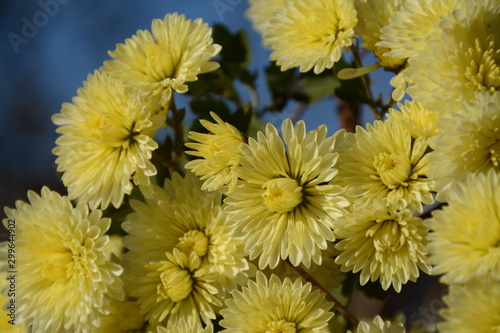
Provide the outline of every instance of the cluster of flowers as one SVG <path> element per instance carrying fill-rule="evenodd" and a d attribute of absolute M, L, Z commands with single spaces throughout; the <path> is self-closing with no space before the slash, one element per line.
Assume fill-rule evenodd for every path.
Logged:
<path fill-rule="evenodd" d="M 421 272 L 439 275 L 449 287 L 442 323 L 437 327 L 443 332 L 488 332 L 499 328 L 500 298 L 500 2 L 496 0 L 328 0 L 251 0 L 248 14 L 282 69 L 294 68 L 319 73 L 332 68 L 359 35 L 365 48 L 373 52 L 380 62 L 373 66 L 345 70 L 338 75 L 349 79 L 382 67 L 395 73 L 393 98 L 400 101 L 406 93 L 412 98 L 388 111 L 386 118 L 356 129 L 356 133 L 337 132 L 329 137 L 325 124 L 307 133 L 304 121 L 283 120 L 280 131 L 269 123 L 255 138 L 248 138 L 213 112 L 213 121 L 201 120 L 208 133 L 189 132 L 188 154 L 197 157 L 185 164 L 185 177 L 175 173 L 160 186 L 152 181 L 157 172 L 152 156 L 157 146 L 155 132 L 165 125 L 174 92 L 184 93 L 197 76 L 219 68 L 212 59 L 222 48 L 211 39 L 211 29 L 199 19 L 192 21 L 174 13 L 153 21 L 151 31 L 139 31 L 109 54 L 113 57 L 90 76 L 71 103 L 64 104 L 60 113 L 53 116 L 59 135 L 53 152 L 69 196 L 63 196 L 44 187 L 39 194 L 28 192 L 29 203 L 18 201 L 15 209 L 5 208 L 7 218 L 17 222 L 18 276 L 18 328 L 40 332 L 213 332 L 215 319 L 228 332 L 327 332 L 338 303 L 329 295 L 317 289 L 285 269 L 337 268 L 340 272 L 359 272 L 361 285 L 378 280 L 385 291 L 392 286 L 398 293 L 407 281 L 416 281 Z M 107 206 L 118 208 L 137 185 L 145 200 L 130 200 L 131 212 L 122 226 L 127 236 L 114 238 L 106 235 L 112 220 L 102 215 Z M 405 332 L 404 324 L 375 318 L 355 326 L 356 332 Z M 418 216 L 437 199 L 444 205 L 425 220 Z"/>

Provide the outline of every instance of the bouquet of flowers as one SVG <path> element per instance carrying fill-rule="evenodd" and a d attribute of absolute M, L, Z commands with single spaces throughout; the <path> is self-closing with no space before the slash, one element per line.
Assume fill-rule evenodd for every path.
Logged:
<path fill-rule="evenodd" d="M 199 18 L 192 20 L 173 12 L 117 45 L 103 65 L 90 74 L 74 98 L 51 117 L 59 135 L 53 153 L 67 196 L 43 187 L 40 192 L 28 191 L 28 201 L 17 201 L 14 208 L 5 208 L 4 226 L 8 229 L 8 240 L 2 244 L 2 332 L 299 332 L 433 332 L 436 325 L 406 325 L 404 318 L 356 318 L 349 306 L 353 284 L 399 293 L 409 281 L 415 281 L 424 273 L 438 276 L 447 289 L 439 332 L 492 332 L 500 329 L 500 0 L 250 0 L 247 15 L 262 36 L 264 45 L 272 50 L 269 66 L 261 74 L 248 69 L 250 54 L 244 30 L 233 33 L 219 24 L 211 28 Z M 330 135 L 326 124 L 311 130 L 300 117 L 307 105 L 332 96 L 338 99 L 343 128 Z M 390 82 L 392 93 L 387 100 L 373 96 L 370 73 L 381 68 L 394 74 Z M 278 127 L 263 121 L 265 115 L 280 113 L 287 105 L 296 104 L 297 112 Z M 262 106 L 255 81 L 260 74 L 265 75 L 272 101 Z M 360 104 L 370 107 L 374 120 L 362 127 L 356 123 Z M 377 63 L 363 67 L 363 55 L 372 51 Z M 188 96 L 188 105 L 175 103 L 179 93 Z M 197 118 L 190 127 L 184 118 L 187 111 Z"/>

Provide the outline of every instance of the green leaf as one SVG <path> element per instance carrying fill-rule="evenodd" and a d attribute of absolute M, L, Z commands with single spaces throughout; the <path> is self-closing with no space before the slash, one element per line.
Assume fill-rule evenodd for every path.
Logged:
<path fill-rule="evenodd" d="M 251 57 L 251 49 L 246 31 L 240 29 L 233 35 L 226 26 L 219 24 L 215 24 L 213 27 L 213 36 L 214 42 L 222 46 L 222 49 L 220 53 L 221 61 L 225 63 L 238 63 L 245 67 L 249 64 Z"/>
<path fill-rule="evenodd" d="M 303 102 L 314 103 L 326 97 L 333 96 L 335 92 L 335 89 L 339 87 L 341 83 L 332 71 L 325 71 L 320 74 L 315 74 L 311 72 L 303 74 L 299 80 L 298 85 L 301 92 L 300 96 L 304 98 Z"/>
<path fill-rule="evenodd" d="M 292 87 L 297 83 L 297 78 L 295 69 L 291 69 L 286 71 L 281 71 L 280 67 L 275 64 L 275 62 L 271 62 L 265 70 L 267 84 L 270 90 L 272 98 L 270 105 L 266 108 L 271 111 L 281 111 L 287 104 L 288 100 L 292 98 Z"/>
<path fill-rule="evenodd" d="M 204 98 L 193 98 L 190 103 L 191 110 L 198 116 L 193 122 L 190 128 L 191 131 L 195 131 L 201 133 L 206 133 L 207 131 L 201 124 L 198 119 L 204 119 L 208 120 L 212 122 L 214 121 L 210 113 L 212 111 L 219 115 L 223 120 L 231 117 L 231 112 L 228 106 L 222 99 L 218 98 L 209 95 Z"/>
<path fill-rule="evenodd" d="M 349 103 L 360 103 L 371 104 L 371 100 L 366 94 L 361 76 L 353 79 L 347 80 L 339 80 L 340 85 L 335 88 L 335 95 L 340 99 Z M 338 73 L 341 70 L 345 68 L 351 68 L 355 67 L 355 64 L 349 64 L 342 59 L 334 65 L 334 71 Z M 369 77 L 367 74 L 364 79 L 368 81 L 367 83 L 369 84 Z"/>

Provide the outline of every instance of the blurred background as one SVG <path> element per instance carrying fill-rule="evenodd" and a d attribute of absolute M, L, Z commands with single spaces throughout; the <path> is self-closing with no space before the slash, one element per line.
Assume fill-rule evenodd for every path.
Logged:
<path fill-rule="evenodd" d="M 252 61 L 250 67 L 258 71 L 258 91 L 261 103 L 268 103 L 270 94 L 266 87 L 263 75 L 270 51 L 262 47 L 260 35 L 252 29 L 250 22 L 244 14 L 248 7 L 246 0 L 191 0 L 181 1 L 159 0 L 138 1 L 130 0 L 110 1 L 88 0 L 0 0 L 0 195 L 1 219 L 5 217 L 3 206 L 14 207 L 16 199 L 26 201 L 26 192 L 31 189 L 37 192 L 45 185 L 63 194 L 67 193 L 56 171 L 55 158 L 51 151 L 57 136 L 50 116 L 59 112 L 62 103 L 70 101 L 88 75 L 101 66 L 109 57 L 107 52 L 140 29 L 149 29 L 153 18 L 163 18 L 166 13 L 177 11 L 190 19 L 201 18 L 210 25 L 221 23 L 233 30 L 246 29 L 252 48 Z M 410 284 L 401 295 L 391 294 L 391 302 L 371 304 L 365 297 L 356 301 L 360 312 L 367 314 L 370 310 L 363 310 L 363 305 L 378 312 L 382 306 L 389 312 L 405 303 L 405 312 L 414 315 L 413 321 L 418 320 L 428 323 L 436 319 L 437 309 L 442 305 L 435 282 L 430 283 L 431 293 L 423 293 L 422 285 L 429 289 L 428 278 L 423 277 L 423 284 Z M 339 128 L 336 101 L 332 97 L 309 107 L 303 115 L 309 130 L 326 123 L 331 134 Z M 377 96 L 379 91 L 388 96 L 390 75 L 378 70 L 372 77 L 374 83 L 373 90 Z M 293 113 L 293 109 L 286 108 L 283 113 L 271 114 L 265 118 L 276 126 Z M 361 124 L 372 121 L 368 110 L 362 109 Z M 177 106 L 187 106 L 186 100 L 176 98 Z M 364 65 L 369 65 L 374 62 L 367 58 Z"/>

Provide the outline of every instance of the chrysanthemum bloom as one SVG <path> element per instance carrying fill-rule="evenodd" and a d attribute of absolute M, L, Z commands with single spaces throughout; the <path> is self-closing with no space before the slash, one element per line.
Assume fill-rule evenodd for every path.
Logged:
<path fill-rule="evenodd" d="M 380 41 L 381 29 L 389 23 L 389 19 L 399 10 L 404 0 L 354 0 L 356 10 L 358 14 L 358 23 L 355 27 L 356 34 L 362 38 L 362 43 L 365 48 L 373 52 L 376 57 L 379 61 L 380 65 L 386 69 L 397 73 L 404 67 L 407 57 L 393 57 L 384 55 L 391 49 L 385 47 L 381 47 L 376 44 Z"/>
<path fill-rule="evenodd" d="M 174 247 L 172 252 L 166 252 L 163 260 L 150 262 L 144 266 L 143 275 L 138 277 L 131 291 L 131 296 L 137 298 L 137 302 L 141 308 L 141 312 L 151 325 L 166 324 L 167 328 L 177 324 L 181 317 L 189 321 L 210 324 L 212 319 L 216 318 L 215 309 L 223 304 L 217 297 L 218 290 L 214 285 L 217 275 L 211 265 L 204 264 L 194 250 L 187 254 Z"/>
<path fill-rule="evenodd" d="M 405 333 L 406 331 L 405 327 L 403 323 L 394 323 L 390 321 L 384 321 L 380 316 L 376 316 L 372 321 L 361 321 L 356 328 L 355 333 Z M 350 333 L 352 331 L 347 331 Z"/>
<path fill-rule="evenodd" d="M 101 316 L 101 322 L 98 328 L 92 328 L 91 333 L 136 333 L 143 332 L 143 328 L 146 324 L 144 316 L 140 314 L 140 308 L 133 300 L 126 300 L 122 301 L 112 300 L 109 314 Z"/>
<path fill-rule="evenodd" d="M 341 144 L 339 152 L 339 174 L 335 181 L 346 188 L 348 197 L 354 204 L 354 209 L 358 209 L 366 205 L 370 205 L 374 199 L 385 199 L 389 204 L 398 202 L 401 198 L 408 202 L 409 209 L 422 211 L 422 204 L 431 204 L 434 200 L 431 192 L 433 183 L 426 175 L 428 160 L 426 153 L 428 147 L 427 140 L 423 137 L 413 139 L 410 131 L 400 122 L 389 123 L 380 121 L 375 121 L 374 125 L 368 124 L 366 129 L 358 126 L 355 133 L 346 133 L 346 143 Z"/>
<path fill-rule="evenodd" d="M 465 4 L 463 0 L 404 0 L 396 12 L 389 18 L 389 22 L 381 29 L 380 41 L 376 42 L 378 46 L 387 50 L 386 56 L 390 56 L 400 58 L 408 58 L 428 51 L 426 42 L 431 39 L 436 39 L 441 31 L 439 24 L 442 15 L 447 15 L 452 9 L 464 8 Z"/>
<path fill-rule="evenodd" d="M 249 280 L 248 285 L 240 291 L 236 290 L 232 292 L 233 297 L 225 302 L 227 307 L 221 310 L 222 319 L 219 324 L 225 328 L 224 332 L 317 332 L 329 332 L 327 326 L 329 321 L 334 315 L 330 310 L 334 304 L 325 301 L 324 295 L 317 290 L 313 291 L 310 283 L 303 284 L 300 278 L 292 282 L 288 277 L 281 281 L 274 273 L 269 280 L 262 272 L 257 272 L 256 282 Z"/>
<path fill-rule="evenodd" d="M 386 115 L 387 118 L 386 123 L 393 123 L 398 122 L 410 132 L 412 139 L 416 139 L 422 137 L 428 140 L 441 132 L 437 124 L 438 116 L 436 112 L 430 111 L 423 106 L 423 104 L 416 101 L 407 100 L 404 104 L 398 103 L 399 111 L 395 109 L 391 108 Z"/>
<path fill-rule="evenodd" d="M 285 0 L 248 0 L 249 8 L 245 14 L 252 22 L 253 27 L 262 34 L 269 25 L 272 18 L 275 13 L 281 9 L 285 7 Z"/>
<path fill-rule="evenodd" d="M 429 155 L 429 167 L 428 174 L 435 182 L 435 189 L 438 193 L 437 200 L 446 201 L 448 193 L 452 192 L 455 184 L 465 179 L 469 173 L 486 172 L 491 169 L 500 170 L 500 93 L 492 96 L 487 93 L 481 93 L 475 102 L 463 102 L 461 111 L 449 119 L 439 119 L 438 124 L 443 132 L 430 141 L 430 145 L 433 150 Z"/>
<path fill-rule="evenodd" d="M 356 11 L 352 0 L 287 0 L 284 7 L 274 14 L 269 24 L 265 29 L 263 36 L 265 45 L 271 47 L 274 51 L 270 56 L 271 60 L 276 61 L 283 71 L 295 67 L 299 67 L 301 72 L 306 72 L 314 68 L 314 73 L 318 74 L 333 67 L 334 63 L 340 59 L 343 50 L 351 45 L 355 35 L 354 28 L 357 22 Z"/>
<path fill-rule="evenodd" d="M 204 181 L 202 188 L 204 190 L 212 191 L 221 189 L 227 185 L 229 192 L 233 190 L 238 177 L 233 169 L 238 165 L 238 157 L 240 154 L 238 147 L 244 140 L 243 135 L 233 126 L 224 121 L 212 111 L 211 114 L 216 123 L 213 123 L 206 120 L 200 120 L 201 124 L 211 133 L 207 133 L 189 132 L 189 138 L 195 142 L 185 143 L 188 148 L 195 149 L 185 153 L 200 157 L 187 163 L 185 168 L 190 170 L 198 176 Z"/>
<path fill-rule="evenodd" d="M 221 51 L 220 45 L 214 44 L 211 35 L 211 29 L 200 18 L 194 21 L 186 20 L 185 16 L 174 13 L 165 15 L 164 20 L 154 19 L 151 26 L 151 32 L 147 30 L 140 30 L 123 44 L 117 44 L 117 48 L 109 53 L 113 59 L 105 62 L 101 70 L 107 72 L 125 82 L 142 95 L 143 99 L 152 103 L 154 107 L 164 107 L 167 111 L 171 99 L 172 91 L 184 93 L 188 90 L 187 82 L 196 81 L 197 75 L 215 70 L 219 67 L 219 63 L 209 61 Z"/>
<path fill-rule="evenodd" d="M 446 17 L 441 20 L 440 25 L 442 31 L 438 39 L 429 41 L 426 45 L 426 52 L 414 56 L 409 59 L 410 66 L 405 70 L 405 74 L 414 82 L 408 89 L 408 93 L 420 101 L 429 109 L 443 115 L 455 114 L 462 101 L 470 101 L 475 100 L 479 92 L 487 92 L 491 94 L 498 94 L 500 90 L 500 5 L 490 9 L 492 1 L 486 4 L 482 2 L 469 2 L 475 5 L 470 11 L 460 10 L 454 10 Z"/>
<path fill-rule="evenodd" d="M 56 131 L 61 135 L 56 141 L 57 146 L 51 151 L 57 156 L 58 172 L 63 172 L 62 180 L 68 191 L 70 200 L 77 199 L 82 202 L 88 202 L 92 210 L 100 206 L 104 209 L 111 203 L 116 207 L 120 206 L 125 194 L 130 194 L 134 185 L 139 185 L 145 192 L 150 185 L 149 177 L 156 174 L 156 169 L 150 161 L 152 151 L 158 147 L 153 138 L 157 129 L 164 123 L 166 117 L 159 115 L 151 116 L 142 103 L 130 95 L 119 81 L 97 72 L 89 76 L 83 87 L 78 90 L 78 96 L 73 98 L 72 103 L 63 104 L 61 112 L 52 116 L 52 121 L 59 126 Z"/>
<path fill-rule="evenodd" d="M 440 315 L 445 321 L 437 324 L 438 332 L 447 333 L 471 333 L 498 332 L 500 328 L 499 313 L 500 315 L 500 281 L 488 278 L 474 279 L 465 284 L 454 284 L 449 287 L 448 294 L 442 298 L 448 307 L 440 311 Z"/>
<path fill-rule="evenodd" d="M 297 266 L 302 263 L 308 268 L 312 261 L 321 265 L 321 250 L 326 250 L 329 241 L 335 240 L 332 228 L 334 219 L 340 217 L 348 203 L 342 195 L 343 189 L 330 183 L 337 173 L 335 166 L 338 155 L 334 150 L 339 134 L 327 138 L 327 127 L 323 125 L 312 131 L 306 133 L 305 123 L 301 121 L 294 126 L 289 118 L 282 123 L 282 140 L 276 128 L 270 124 L 266 125 L 265 133 L 259 132 L 256 140 L 251 138 L 248 145 L 240 145 L 241 153 L 238 175 L 241 180 L 225 200 L 225 209 L 230 215 L 227 224 L 236 230 L 236 235 L 242 238 L 251 260 L 260 255 L 259 268 L 276 267 L 281 259 L 289 258 L 293 265 Z"/>
<path fill-rule="evenodd" d="M 199 322 L 192 322 L 188 321 L 183 318 L 180 318 L 176 325 L 168 328 L 162 326 L 158 326 L 156 332 L 159 333 L 213 333 L 213 325 L 207 325 L 204 329 Z"/>
<path fill-rule="evenodd" d="M 164 260 L 165 252 L 171 252 L 175 248 L 184 252 L 189 256 L 192 251 L 199 257 L 203 265 L 212 265 L 214 272 L 214 281 L 210 283 L 219 290 L 217 297 L 223 300 L 227 292 L 246 282 L 254 267 L 245 258 L 246 254 L 240 240 L 235 237 L 231 229 L 225 225 L 227 214 L 221 210 L 221 195 L 218 191 L 214 192 L 207 192 L 200 189 L 201 183 L 193 173 L 187 172 L 185 178 L 181 178 L 178 174 L 174 174 L 171 180 L 166 179 L 164 189 L 155 186 L 154 198 L 143 202 L 134 200 L 130 202 L 134 212 L 128 216 L 128 220 L 123 224 L 123 228 L 130 234 L 124 238 L 125 246 L 130 250 L 125 255 L 124 262 L 126 279 L 130 284 L 132 290 L 141 288 L 141 279 L 144 275 L 145 266 L 150 262 Z"/>
<path fill-rule="evenodd" d="M 345 272 L 350 271 L 356 272 L 361 271 L 360 278 L 361 285 L 367 284 L 368 280 L 373 281 L 379 280 L 385 291 L 392 285 L 396 291 L 400 292 L 402 285 L 410 281 L 416 281 L 419 275 L 419 269 L 425 272 L 429 271 L 426 261 L 425 244 L 426 231 L 420 218 L 413 216 L 413 212 L 405 207 L 406 203 L 402 200 L 396 205 L 386 205 L 383 200 L 376 200 L 372 206 L 356 210 L 335 221 L 335 234 L 341 241 L 335 246 L 343 252 L 336 258 L 336 263 L 342 265 L 341 270 Z"/>
<path fill-rule="evenodd" d="M 119 265 L 106 261 L 104 248 L 109 238 L 104 235 L 110 226 L 111 220 L 107 218 L 101 218 L 102 211 L 89 211 L 88 206 L 83 203 L 73 207 L 69 199 L 44 187 L 41 191 L 41 196 L 31 191 L 27 192 L 30 204 L 20 201 L 16 201 L 16 209 L 5 208 L 6 218 L 3 222 L 7 227 L 7 219 L 16 221 L 16 267 L 17 271 L 16 288 L 16 307 L 17 323 L 32 327 L 32 332 L 89 332 L 92 326 L 99 326 L 101 314 L 109 314 L 110 298 L 123 299 L 122 283 L 118 277 L 123 270 Z"/>
<path fill-rule="evenodd" d="M 448 205 L 441 210 L 434 211 L 432 218 L 426 220 L 426 224 L 432 231 L 428 236 L 429 263 L 434 265 L 432 273 L 436 275 L 444 274 L 440 279 L 446 283 L 464 283 L 474 277 L 480 277 L 491 276 L 500 281 L 500 246 L 500 174 L 496 170 L 491 170 L 487 173 L 470 174 L 464 182 L 457 184 L 453 192 L 448 193 Z"/>

